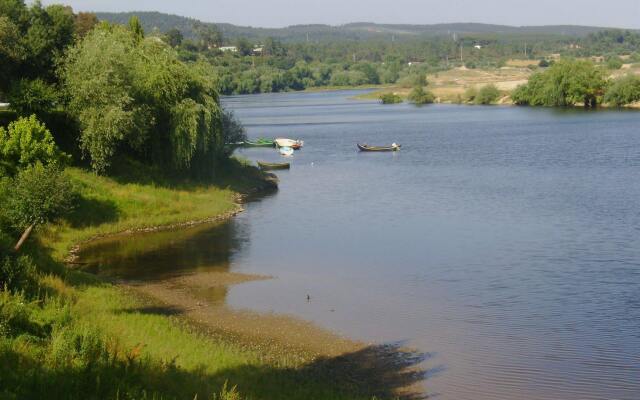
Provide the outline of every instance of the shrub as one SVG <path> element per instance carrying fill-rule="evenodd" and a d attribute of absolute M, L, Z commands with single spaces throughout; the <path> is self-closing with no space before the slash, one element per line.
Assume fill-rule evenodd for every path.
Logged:
<path fill-rule="evenodd" d="M 616 79 L 607 89 L 605 93 L 604 101 L 609 104 L 617 106 L 621 106 L 640 101 L 640 77 L 635 75 L 627 75 L 627 76 Z"/>
<path fill-rule="evenodd" d="M 57 164 L 62 164 L 68 161 L 69 157 L 59 150 L 49 130 L 34 115 L 27 118 L 23 117 L 9 124 L 8 129 L 0 128 L 0 155 L 2 159 L 0 162 L 0 169 L 4 169 L 6 173 L 12 175 L 16 173 L 18 169 L 27 167 L 39 162 L 44 165 Z"/>
<path fill-rule="evenodd" d="M 382 104 L 393 104 L 402 103 L 403 101 L 401 97 L 394 93 L 385 93 L 380 96 L 380 101 L 381 99 Z"/>
<path fill-rule="evenodd" d="M 15 290 L 23 290 L 31 293 L 37 286 L 37 269 L 31 258 L 27 256 L 23 256 L 15 258 L 10 255 L 5 255 L 4 258 L 0 258 L 0 290 L 7 289 L 12 291 Z"/>
<path fill-rule="evenodd" d="M 468 87 L 470 88 L 466 89 L 462 98 L 464 102 L 471 103 L 475 102 L 476 96 L 477 98 L 478 93 L 477 89 L 474 87 Z"/>
<path fill-rule="evenodd" d="M 0 191 L 0 197 L 1 205 L 0 214 L 16 228 L 25 230 L 17 248 L 26 240 L 34 226 L 54 220 L 68 212 L 72 208 L 75 197 L 71 182 L 67 176 L 54 164 L 45 167 L 40 162 L 20 170 L 9 186 Z"/>
<path fill-rule="evenodd" d="M 476 104 L 486 105 L 495 103 L 500 97 L 500 91 L 494 84 L 490 84 L 483 87 L 478 91 L 477 95 L 474 100 Z"/>
<path fill-rule="evenodd" d="M 606 65 L 608 69 L 612 70 L 616 70 L 621 69 L 623 65 L 623 61 L 618 57 L 616 56 L 612 56 L 614 57 L 609 57 L 606 62 Z"/>
<path fill-rule="evenodd" d="M 410 93 L 408 97 L 409 101 L 415 104 L 429 104 L 434 103 L 435 99 L 434 94 L 429 91 L 425 91 L 422 86 L 416 86 Z"/>

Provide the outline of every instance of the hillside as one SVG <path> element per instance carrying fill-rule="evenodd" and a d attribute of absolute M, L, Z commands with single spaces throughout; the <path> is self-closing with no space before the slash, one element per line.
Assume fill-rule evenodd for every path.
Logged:
<path fill-rule="evenodd" d="M 226 23 L 215 23 L 223 32 L 226 38 L 233 39 L 238 37 L 255 38 L 275 37 L 287 42 L 297 42 L 307 40 L 307 34 L 312 41 L 322 41 L 339 39 L 348 40 L 358 40 L 387 37 L 392 34 L 398 41 L 408 37 L 414 38 L 418 36 L 434 36 L 480 34 L 503 35 L 545 35 L 579 37 L 583 37 L 607 28 L 598 27 L 562 25 L 544 26 L 525 26 L 521 27 L 475 23 L 458 23 L 423 25 L 381 24 L 362 22 L 336 26 L 318 24 L 314 25 L 297 25 L 280 28 L 261 28 L 235 25 Z M 194 25 L 201 22 L 195 19 L 156 12 L 133 12 L 109 13 L 97 12 L 98 19 L 125 24 L 133 14 L 140 18 L 144 28 L 148 32 L 156 31 L 165 32 L 173 28 L 178 28 L 186 38 L 195 38 Z"/>

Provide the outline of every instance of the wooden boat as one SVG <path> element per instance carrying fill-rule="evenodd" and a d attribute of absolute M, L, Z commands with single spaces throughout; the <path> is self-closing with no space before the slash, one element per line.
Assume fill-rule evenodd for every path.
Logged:
<path fill-rule="evenodd" d="M 401 146 L 394 143 L 390 146 L 371 146 L 364 144 L 357 144 L 357 146 L 360 151 L 375 152 L 383 152 L 396 151 L 400 150 Z"/>
<path fill-rule="evenodd" d="M 292 156 L 294 152 L 294 149 L 291 147 L 280 147 L 279 149 L 279 153 L 284 156 Z"/>
<path fill-rule="evenodd" d="M 251 147 L 273 147 L 275 142 L 271 139 L 263 138 L 259 138 L 253 141 L 248 140 L 244 142 L 243 143 L 244 146 Z"/>
<path fill-rule="evenodd" d="M 257 163 L 260 169 L 265 170 L 277 170 L 290 169 L 290 163 L 272 163 L 262 162 L 258 161 Z"/>
<path fill-rule="evenodd" d="M 301 148 L 304 144 L 304 142 L 300 140 L 289 139 L 285 138 L 277 138 L 273 140 L 277 147 L 290 147 L 297 150 Z"/>

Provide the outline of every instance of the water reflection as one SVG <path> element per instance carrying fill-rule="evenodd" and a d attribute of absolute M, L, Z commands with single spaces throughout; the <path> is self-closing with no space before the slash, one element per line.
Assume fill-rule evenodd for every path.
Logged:
<path fill-rule="evenodd" d="M 248 240 L 247 229 L 236 221 L 206 224 L 184 229 L 116 236 L 96 241 L 82 248 L 78 255 L 80 260 L 86 263 L 86 271 L 110 278 L 128 280 L 159 281 L 186 274 L 202 271 L 229 272 L 232 256 L 243 248 Z M 226 288 L 216 287 L 202 293 L 205 297 L 218 300 L 226 295 Z"/>

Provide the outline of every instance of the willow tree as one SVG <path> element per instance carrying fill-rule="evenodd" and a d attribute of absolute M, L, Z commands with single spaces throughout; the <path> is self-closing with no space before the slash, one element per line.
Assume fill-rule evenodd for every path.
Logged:
<path fill-rule="evenodd" d="M 604 73 L 590 61 L 568 59 L 557 62 L 545 71 L 537 73 L 531 76 L 527 84 L 519 86 L 511 95 L 515 103 L 537 106 L 571 106 L 580 103 L 587 107 L 595 107 L 602 99 L 607 82 Z"/>
<path fill-rule="evenodd" d="M 222 114 L 212 72 L 203 64 L 185 64 L 179 60 L 176 52 L 158 38 L 143 38 L 122 26 L 103 23 L 91 32 L 68 53 L 63 70 L 63 76 L 70 103 L 70 108 L 81 124 L 80 145 L 84 155 L 90 158 L 92 167 L 98 172 L 105 172 L 116 155 L 124 155 L 163 167 L 192 173 L 213 172 L 216 160 L 223 155 Z"/>

